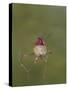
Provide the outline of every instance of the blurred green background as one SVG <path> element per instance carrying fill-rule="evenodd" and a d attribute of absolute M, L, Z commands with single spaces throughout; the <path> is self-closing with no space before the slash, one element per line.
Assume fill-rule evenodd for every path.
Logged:
<path fill-rule="evenodd" d="M 21 4 L 12 4 L 12 77 L 13 81 L 12 82 L 13 86 L 29 85 L 44 84 L 52 84 L 65 83 L 66 81 L 66 54 L 65 56 L 66 50 L 65 52 L 66 48 L 66 34 L 66 7 L 62 6 L 55 6 L 39 5 Z M 53 53 L 50 55 L 48 55 L 48 62 L 46 63 L 44 63 L 45 57 L 44 60 L 40 63 L 34 63 L 35 57 L 36 56 L 29 56 L 25 58 L 21 58 L 19 57 L 24 55 L 22 54 L 28 54 L 32 52 L 33 50 L 34 45 L 35 41 L 38 36 L 42 36 L 47 43 L 48 47 L 48 49 L 52 51 Z M 26 72 L 24 68 L 20 66 L 22 62 L 26 67 L 26 68 L 31 69 L 30 72 Z M 21 62 L 18 61 L 21 60 Z"/>

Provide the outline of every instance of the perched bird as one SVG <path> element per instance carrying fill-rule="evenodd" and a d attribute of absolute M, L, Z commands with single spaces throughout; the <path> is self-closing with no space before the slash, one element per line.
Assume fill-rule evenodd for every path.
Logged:
<path fill-rule="evenodd" d="M 43 59 L 41 58 L 47 54 L 46 42 L 40 37 L 39 36 L 35 42 L 35 45 L 34 50 L 33 50 L 36 57 L 35 60 L 36 62 L 39 58 Z"/>
<path fill-rule="evenodd" d="M 48 57 L 47 54 L 48 53 L 49 53 L 51 52 L 47 50 L 47 45 L 45 41 L 40 37 L 38 37 L 35 42 L 34 45 L 34 47 L 32 53 L 24 54 L 23 57 L 28 57 L 30 55 L 34 55 L 35 57 L 34 61 L 35 63 L 40 60 L 42 60 L 45 55 L 46 59 Z M 44 61 L 47 62 L 47 59 Z"/>

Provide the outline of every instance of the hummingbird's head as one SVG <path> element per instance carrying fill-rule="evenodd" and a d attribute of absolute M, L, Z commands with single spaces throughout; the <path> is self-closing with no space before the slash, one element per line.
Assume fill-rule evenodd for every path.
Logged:
<path fill-rule="evenodd" d="M 42 38 L 40 37 L 37 38 L 38 40 L 42 40 Z"/>

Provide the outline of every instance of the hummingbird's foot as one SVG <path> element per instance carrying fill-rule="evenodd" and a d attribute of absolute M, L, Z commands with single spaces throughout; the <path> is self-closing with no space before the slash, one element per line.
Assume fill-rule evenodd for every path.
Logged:
<path fill-rule="evenodd" d="M 38 59 L 38 57 L 36 57 L 34 61 L 34 63 L 37 63 Z"/>

